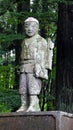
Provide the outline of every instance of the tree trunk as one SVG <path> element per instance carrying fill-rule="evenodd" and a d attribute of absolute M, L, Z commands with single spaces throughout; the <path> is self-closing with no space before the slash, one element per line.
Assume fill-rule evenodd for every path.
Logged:
<path fill-rule="evenodd" d="M 67 4 L 62 4 L 64 3 L 60 4 L 59 5 L 59 10 L 58 19 L 58 23 L 57 40 L 57 68 L 56 85 L 56 109 L 69 112 L 73 112 L 73 5 Z"/>

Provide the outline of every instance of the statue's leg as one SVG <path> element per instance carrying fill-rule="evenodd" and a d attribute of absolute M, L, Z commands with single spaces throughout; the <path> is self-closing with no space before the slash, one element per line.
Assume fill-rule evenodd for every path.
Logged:
<path fill-rule="evenodd" d="M 40 111 L 39 100 L 38 95 L 40 94 L 42 81 L 39 79 L 33 76 L 33 74 L 28 74 L 28 80 L 29 94 L 30 101 L 29 108 L 28 106 L 27 112 L 32 111 Z"/>
<path fill-rule="evenodd" d="M 20 112 L 28 110 L 27 109 L 27 104 L 26 99 L 27 101 L 26 96 L 27 95 L 22 95 L 21 93 L 21 104 L 20 108 L 15 112 Z"/>
<path fill-rule="evenodd" d="M 27 74 L 24 73 L 20 74 L 19 85 L 19 92 L 21 96 L 21 107 L 16 111 L 18 112 L 22 111 L 26 111 L 27 109 L 28 104 L 27 103 L 27 86 L 26 75 Z"/>
<path fill-rule="evenodd" d="M 37 96 L 38 95 L 30 95 L 30 104 L 26 112 L 33 111 L 41 111 L 40 108 L 39 104 L 39 100 Z"/>

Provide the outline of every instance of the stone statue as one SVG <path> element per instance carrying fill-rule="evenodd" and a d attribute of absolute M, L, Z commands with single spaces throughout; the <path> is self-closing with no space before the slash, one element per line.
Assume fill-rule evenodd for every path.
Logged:
<path fill-rule="evenodd" d="M 21 47 L 20 65 L 20 75 L 19 88 L 19 92 L 21 96 L 21 106 L 17 111 L 17 112 L 26 111 L 26 112 L 33 111 L 40 111 L 39 101 L 38 96 L 40 93 L 42 85 L 42 79 L 48 79 L 48 69 L 52 69 L 52 65 L 53 49 L 54 45 L 52 41 L 49 39 L 48 38 L 48 42 L 42 37 L 38 34 L 39 30 L 39 21 L 36 19 L 32 17 L 30 17 L 25 20 L 25 32 L 27 36 L 23 41 Z"/>

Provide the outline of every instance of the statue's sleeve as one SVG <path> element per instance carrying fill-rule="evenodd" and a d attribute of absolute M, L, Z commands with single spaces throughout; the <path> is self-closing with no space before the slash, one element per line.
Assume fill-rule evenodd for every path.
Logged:
<path fill-rule="evenodd" d="M 48 79 L 47 70 L 45 66 L 46 64 L 46 55 L 47 47 L 47 43 L 45 39 L 41 38 L 41 39 L 38 43 L 38 49 L 36 53 L 35 60 L 35 75 L 36 77 L 40 77 L 44 79 Z"/>
<path fill-rule="evenodd" d="M 48 38 L 47 47 L 46 60 L 46 69 L 50 69 L 51 70 L 52 69 L 52 65 L 53 55 L 54 43 L 50 40 L 52 39 Z"/>

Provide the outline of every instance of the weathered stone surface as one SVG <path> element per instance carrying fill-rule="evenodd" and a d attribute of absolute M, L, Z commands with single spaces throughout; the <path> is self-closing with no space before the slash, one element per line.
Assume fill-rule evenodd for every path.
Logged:
<path fill-rule="evenodd" d="M 61 112 L 63 113 L 60 113 L 59 124 L 59 130 L 73 130 L 73 114 L 65 113 Z"/>
<path fill-rule="evenodd" d="M 18 113 L 14 113 L 8 114 L 0 115 L 0 130 L 55 130 L 56 124 L 55 119 L 53 115 L 49 115 L 44 113 L 38 113 L 34 112 L 36 113 L 20 113 L 16 114 Z"/>
<path fill-rule="evenodd" d="M 51 112 L 34 112 L 28 113 L 30 112 L 26 113 L 14 113 L 4 114 L 0 114 L 0 130 L 73 130 L 73 115 L 68 113 L 57 111 L 51 111 L 53 112 L 49 111 Z"/>
<path fill-rule="evenodd" d="M 26 35 L 21 44 L 20 62 L 19 69 L 20 74 L 19 79 L 19 92 L 21 96 L 21 107 L 16 111 L 19 112 L 23 111 L 29 112 L 40 111 L 39 101 L 38 96 L 40 93 L 42 85 L 42 79 L 48 79 L 48 70 L 50 70 L 52 69 L 52 65 L 53 53 L 54 43 L 50 40 L 52 39 L 48 38 L 48 41 L 39 35 L 39 21 L 33 17 L 28 17 L 24 22 L 25 33 Z M 22 98 L 25 97 L 25 93 L 26 94 L 26 98 Z M 29 98 L 28 96 L 29 94 Z M 35 101 L 34 99 L 35 97 Z"/>

